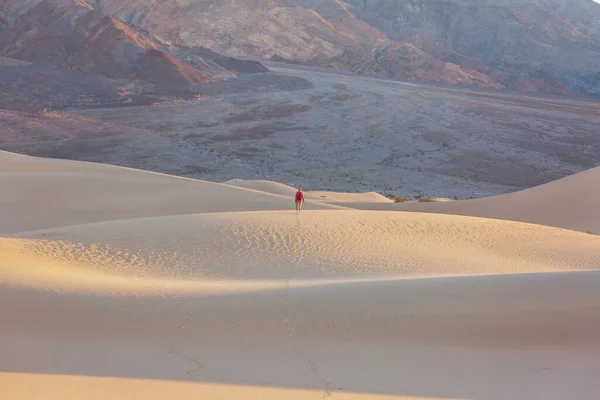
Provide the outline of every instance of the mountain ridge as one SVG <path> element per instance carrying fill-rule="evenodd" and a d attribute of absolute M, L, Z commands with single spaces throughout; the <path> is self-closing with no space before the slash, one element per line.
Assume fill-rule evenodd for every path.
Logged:
<path fill-rule="evenodd" d="M 233 2 L 216 0 L 209 5 L 198 1 L 97 0 L 95 7 L 161 37 L 170 42 L 184 45 L 205 47 L 228 56 L 264 60 L 272 60 L 327 67 L 399 79 L 404 79 L 571 95 L 584 93 L 600 97 L 600 79 L 596 67 L 600 62 L 600 22 L 600 5 L 590 0 L 576 0 L 568 4 L 555 0 L 441 0 L 237 0 Z M 415 46 L 410 58 L 403 53 L 389 55 L 389 62 L 377 69 L 372 66 L 376 61 L 372 54 L 391 48 L 408 50 L 408 46 Z"/>
<path fill-rule="evenodd" d="M 81 0 L 2 0 L 0 4 L 0 28 L 3 32 L 0 42 L 0 55 L 8 58 L 82 71 L 89 72 L 113 79 L 140 80 L 164 86 L 186 86 L 215 82 L 218 78 L 246 72 L 262 72 L 267 69 L 254 62 L 240 60 L 231 71 L 227 65 L 235 62 L 227 58 L 220 64 L 204 60 L 199 56 L 188 55 L 186 62 L 175 55 L 185 53 L 180 49 L 176 51 L 167 43 L 152 35 L 145 35 L 114 16 L 107 15 L 97 10 L 88 2 Z"/>

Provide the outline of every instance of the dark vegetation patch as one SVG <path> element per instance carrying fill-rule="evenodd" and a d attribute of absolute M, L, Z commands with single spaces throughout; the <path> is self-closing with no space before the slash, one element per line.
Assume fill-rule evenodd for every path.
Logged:
<path fill-rule="evenodd" d="M 196 86 L 196 90 L 199 94 L 211 96 L 238 93 L 274 92 L 285 91 L 294 91 L 305 90 L 314 88 L 314 84 L 308 80 L 300 77 L 282 75 L 270 73 L 245 75 L 223 81 Z"/>
<path fill-rule="evenodd" d="M 279 105 L 269 105 L 257 107 L 251 110 L 224 119 L 226 123 L 236 123 L 254 121 L 268 120 L 280 118 L 284 118 L 311 110 L 311 106 L 304 104 L 283 104 Z"/>
<path fill-rule="evenodd" d="M 267 125 L 262 124 L 248 128 L 242 128 L 234 130 L 230 133 L 221 135 L 213 136 L 210 140 L 214 142 L 235 141 L 254 140 L 265 139 L 279 132 L 302 131 L 309 128 L 300 126 L 300 127 L 288 125 Z"/>

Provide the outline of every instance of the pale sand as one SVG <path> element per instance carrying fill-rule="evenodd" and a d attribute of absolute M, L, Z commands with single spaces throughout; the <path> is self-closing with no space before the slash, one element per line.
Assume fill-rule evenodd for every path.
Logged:
<path fill-rule="evenodd" d="M 353 202 L 358 203 L 362 202 L 375 203 L 392 203 L 393 201 L 380 194 L 374 192 L 360 193 L 345 193 L 326 191 L 303 191 L 306 199 L 311 199 L 326 202 Z M 275 182 L 263 180 L 250 180 L 233 179 L 223 183 L 233 186 L 261 191 L 263 192 L 287 196 L 292 196 L 296 193 L 297 189 L 290 186 Z"/>
<path fill-rule="evenodd" d="M 293 198 L 286 197 L 215 183 L 105 165 L 81 162 L 36 158 L 0 151 L 0 234 L 42 229 L 63 226 L 122 219 L 197 213 L 236 211 L 279 210 L 294 208 Z M 305 210 L 318 209 L 333 209 L 341 207 L 308 201 L 304 206 Z"/>
<path fill-rule="evenodd" d="M 293 279 L 320 279 L 346 277 L 406 276 L 440 274 L 487 274 L 566 271 L 596 269 L 600 260 L 600 237 L 566 230 L 504 221 L 457 216 L 371 211 L 307 211 L 299 217 L 291 211 L 217 213 L 116 221 L 31 232 L 1 239 L 0 263 L 6 270 L 11 265 L 31 265 L 24 278 L 31 282 L 30 274 L 40 268 L 49 269 L 39 261 L 52 262 L 74 269 L 101 271 L 111 275 L 122 275 L 148 278 L 189 280 L 194 279 L 284 280 L 290 277 L 290 265 L 295 265 Z M 60 270 L 54 268 L 51 273 L 56 277 Z"/>
<path fill-rule="evenodd" d="M 478 199 L 435 203 L 402 203 L 382 204 L 369 202 L 339 203 L 344 206 L 358 209 L 379 210 L 411 211 L 448 214 L 492 218 L 546 225 L 592 233 L 600 235 L 600 167 L 598 167 L 560 179 L 556 181 L 529 189 L 509 194 Z"/>
<path fill-rule="evenodd" d="M 13 186 L 0 185 L 0 206 L 3 235 L 0 246 L 0 399 L 325 399 L 596 399 L 600 390 L 600 237 L 551 227 L 496 220 L 449 215 L 333 209 L 309 210 L 297 217 L 287 197 L 221 185 L 92 164 L 15 157 L 0 153 L 0 178 Z M 252 202 L 226 197 L 241 190 Z M 56 203 L 51 206 L 40 189 L 50 190 Z M 59 205 L 61 190 L 73 203 Z M 127 206 L 126 217 L 120 217 L 120 208 Z M 98 190 L 103 175 L 111 176 Z M 54 185 L 40 186 L 50 177 Z M 89 200 L 95 208 L 82 208 Z M 181 197 L 198 196 L 193 202 Z"/>

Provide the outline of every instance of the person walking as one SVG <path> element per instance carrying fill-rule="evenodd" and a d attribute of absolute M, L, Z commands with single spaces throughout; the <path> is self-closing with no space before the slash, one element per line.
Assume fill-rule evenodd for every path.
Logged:
<path fill-rule="evenodd" d="M 296 209 L 297 214 L 299 214 L 301 212 L 302 206 L 304 202 L 304 197 L 302 192 L 302 188 L 298 188 L 298 190 L 295 195 L 295 199 Z"/>

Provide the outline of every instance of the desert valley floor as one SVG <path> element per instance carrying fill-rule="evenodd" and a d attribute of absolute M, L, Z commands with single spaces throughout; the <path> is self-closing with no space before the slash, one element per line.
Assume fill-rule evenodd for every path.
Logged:
<path fill-rule="evenodd" d="M 600 202 L 600 169 L 591 169 L 544 185 L 502 196 L 434 204 L 397 204 L 375 193 L 307 192 L 307 203 L 300 216 L 293 211 L 292 188 L 275 182 L 239 180 L 216 183 L 109 165 L 33 157 L 0 151 L 0 400 L 143 399 L 349 399 L 597 399 L 600 390 L 600 246 Z"/>
<path fill-rule="evenodd" d="M 417 196 L 470 198 L 503 194 L 536 186 L 600 165 L 600 146 L 598 102 L 583 98 L 548 96 L 467 88 L 436 86 L 413 82 L 403 82 L 282 64 L 268 64 L 271 72 L 247 75 L 197 87 L 198 98 L 150 105 L 51 109 L 42 116 L 0 110 L 0 149 L 37 156 L 97 162 L 220 182 L 236 179 L 264 179 L 313 190 L 328 190 L 348 192 L 375 192 L 400 196 Z M 38 85 L 50 93 L 67 90 L 62 87 L 54 88 L 44 82 Z M 23 94 L 8 86 L 10 96 Z"/>

